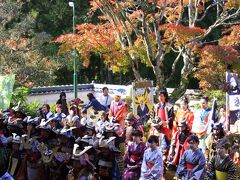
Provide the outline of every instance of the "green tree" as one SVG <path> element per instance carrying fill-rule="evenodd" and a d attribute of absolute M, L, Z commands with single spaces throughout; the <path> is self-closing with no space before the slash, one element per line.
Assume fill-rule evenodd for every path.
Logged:
<path fill-rule="evenodd" d="M 52 38 L 50 35 L 43 31 L 39 32 L 35 32 L 35 14 L 28 9 L 28 1 L 9 1 L 2 1 L 0 4 L 0 23 L 1 21 L 0 30 L 0 65 L 0 72 L 3 74 L 8 73 L 12 73 L 16 74 L 16 82 L 20 85 L 28 86 L 37 85 L 51 84 L 54 78 L 53 73 L 58 67 L 57 61 L 51 56 L 47 54 L 45 50 L 48 49 L 49 42 Z"/>

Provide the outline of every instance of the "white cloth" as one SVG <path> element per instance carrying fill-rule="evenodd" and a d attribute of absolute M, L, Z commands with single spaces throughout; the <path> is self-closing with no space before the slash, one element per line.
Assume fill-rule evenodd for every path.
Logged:
<path fill-rule="evenodd" d="M 49 118 L 53 116 L 53 113 L 49 111 L 46 115 L 46 116 L 47 121 Z"/>
<path fill-rule="evenodd" d="M 101 104 L 106 107 L 109 106 L 110 106 L 112 99 L 112 97 L 110 95 L 106 96 L 105 97 L 102 93 L 102 95 L 100 95 L 97 99 L 100 103 Z"/>
<path fill-rule="evenodd" d="M 163 169 L 164 171 L 163 162 L 162 153 L 160 149 L 158 148 L 157 148 L 153 151 L 149 148 L 146 150 L 145 150 L 142 164 L 141 169 L 141 176 L 140 180 L 161 180 L 163 175 Z M 154 164 L 152 168 L 149 168 L 147 165 L 147 163 L 152 163 Z M 145 174 L 147 173 L 151 174 L 150 175 L 146 177 Z"/>
<path fill-rule="evenodd" d="M 110 124 L 106 119 L 104 122 L 101 120 L 100 119 L 97 123 L 97 127 L 98 127 L 100 133 L 102 134 L 104 131 L 105 127 L 110 125 Z"/>

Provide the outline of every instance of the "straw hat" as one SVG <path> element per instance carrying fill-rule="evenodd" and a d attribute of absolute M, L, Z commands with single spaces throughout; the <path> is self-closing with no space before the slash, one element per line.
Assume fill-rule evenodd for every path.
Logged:
<path fill-rule="evenodd" d="M 75 159 L 75 158 L 79 159 L 79 157 L 83 155 L 85 153 L 93 147 L 91 146 L 85 146 L 83 150 L 81 152 L 79 149 L 79 145 L 78 144 L 74 144 L 73 153 L 73 154 L 72 158 Z"/>
<path fill-rule="evenodd" d="M 21 137 L 15 133 L 12 133 L 13 136 L 12 141 L 13 143 L 20 144 L 21 142 Z"/>

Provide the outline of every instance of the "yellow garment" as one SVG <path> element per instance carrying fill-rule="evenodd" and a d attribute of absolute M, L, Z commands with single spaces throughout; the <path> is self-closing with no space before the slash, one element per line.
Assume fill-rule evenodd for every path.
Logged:
<path fill-rule="evenodd" d="M 226 172 L 218 171 L 216 170 L 215 172 L 216 176 L 216 180 L 227 180 L 228 178 L 228 173 Z"/>

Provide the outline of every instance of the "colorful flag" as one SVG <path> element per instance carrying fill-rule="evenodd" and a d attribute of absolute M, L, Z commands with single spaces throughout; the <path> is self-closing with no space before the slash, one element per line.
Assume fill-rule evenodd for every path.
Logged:
<path fill-rule="evenodd" d="M 13 74 L 9 75 L 1 75 L 0 78 L 0 109 L 5 109 L 9 107 L 12 95 L 14 82 L 15 82 L 15 75 Z"/>

